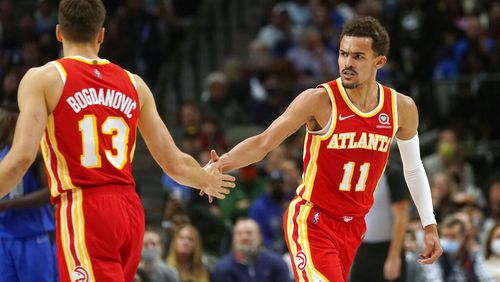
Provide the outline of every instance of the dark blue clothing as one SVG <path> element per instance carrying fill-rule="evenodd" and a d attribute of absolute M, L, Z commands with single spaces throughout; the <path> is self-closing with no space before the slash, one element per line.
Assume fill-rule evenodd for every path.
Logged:
<path fill-rule="evenodd" d="M 280 205 L 271 200 L 267 193 L 264 193 L 255 200 L 250 207 L 248 212 L 248 216 L 256 221 L 260 227 L 263 238 L 264 245 L 269 249 L 281 253 L 286 252 L 286 244 L 284 239 L 283 224 L 283 216 L 285 209 L 283 205 Z"/>
<path fill-rule="evenodd" d="M 57 267 L 55 246 L 52 239 L 48 233 L 15 239 L 2 238 L 0 241 L 0 281 L 11 282 L 58 282 L 58 271 Z"/>
<path fill-rule="evenodd" d="M 35 208 L 19 209 L 13 209 L 0 212 L 0 238 L 18 238 L 42 234 L 55 231 L 55 226 L 51 205 L 47 204 Z M 42 187 L 42 185 L 37 175 L 37 170 L 36 166 L 32 166 L 27 172 L 18 186 L 1 200 L 21 197 L 36 191 Z M 4 158 L 8 151 L 7 147 L 0 152 L 0 160 Z"/>
<path fill-rule="evenodd" d="M 34 208 L 14 209 L 10 209 L 0 212 L 0 281 L 19 282 L 54 282 L 58 281 L 58 276 L 55 246 L 52 233 L 56 230 L 51 205 L 47 204 Z M 8 194 L 1 201 L 21 197 L 34 192 L 40 189 L 44 189 L 38 177 L 38 168 L 35 163 L 27 172 L 20 183 Z M 8 148 L 4 148 L 0 153 L 0 160 L 4 158 L 8 151 Z"/>
<path fill-rule="evenodd" d="M 214 281 L 221 282 L 283 282 L 290 281 L 288 267 L 279 255 L 271 251 L 265 250 L 261 250 L 253 263 L 243 264 L 236 261 L 234 252 L 232 252 L 220 259 L 216 266 L 214 276 Z"/>

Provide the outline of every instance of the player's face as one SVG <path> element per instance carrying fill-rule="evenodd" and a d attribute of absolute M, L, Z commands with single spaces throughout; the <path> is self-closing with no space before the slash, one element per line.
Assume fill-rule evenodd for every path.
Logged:
<path fill-rule="evenodd" d="M 344 36 L 341 40 L 339 50 L 338 62 L 342 83 L 345 88 L 352 89 L 375 78 L 376 71 L 378 68 L 382 67 L 385 62 L 385 57 L 377 55 L 372 49 L 372 39 L 368 37 L 362 37 Z"/>

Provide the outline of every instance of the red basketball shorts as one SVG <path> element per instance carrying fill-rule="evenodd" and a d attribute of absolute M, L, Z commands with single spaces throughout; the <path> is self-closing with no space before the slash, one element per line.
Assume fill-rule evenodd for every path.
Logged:
<path fill-rule="evenodd" d="M 323 281 L 343 282 L 347 281 L 350 269 L 356 252 L 361 242 L 366 229 L 364 218 L 354 218 L 347 215 L 336 218 L 327 215 L 319 210 L 311 203 L 297 196 L 290 204 L 284 216 L 284 224 L 285 236 L 290 255 L 296 281 L 316 282 Z"/>
<path fill-rule="evenodd" d="M 77 189 L 64 193 L 55 201 L 57 205 L 56 214 L 56 235 L 57 257 L 61 282 L 71 281 L 82 282 L 91 282 L 132 281 L 141 258 L 142 244 L 144 229 L 144 211 L 140 200 L 133 187 L 113 187 L 108 186 L 99 188 Z"/>

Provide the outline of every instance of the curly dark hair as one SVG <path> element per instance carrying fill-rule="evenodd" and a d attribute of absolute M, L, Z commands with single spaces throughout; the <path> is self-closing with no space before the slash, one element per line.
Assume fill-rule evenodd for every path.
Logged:
<path fill-rule="evenodd" d="M 340 38 L 341 40 L 344 36 L 363 37 L 368 37 L 372 39 L 372 49 L 376 54 L 385 56 L 388 54 L 390 42 L 390 39 L 386 29 L 382 26 L 378 20 L 372 17 L 358 17 L 348 21 L 344 26 Z"/>

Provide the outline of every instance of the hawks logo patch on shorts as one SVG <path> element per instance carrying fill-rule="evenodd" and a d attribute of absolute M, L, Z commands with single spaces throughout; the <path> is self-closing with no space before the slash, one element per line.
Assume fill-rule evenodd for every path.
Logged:
<path fill-rule="evenodd" d="M 77 266 L 73 271 L 72 276 L 72 281 L 79 282 L 88 282 L 89 280 L 89 275 L 86 269 L 81 266 Z"/>
<path fill-rule="evenodd" d="M 295 258 L 295 263 L 299 270 L 304 270 L 307 263 L 307 258 L 304 252 L 300 251 L 301 252 L 298 252 Z"/>

